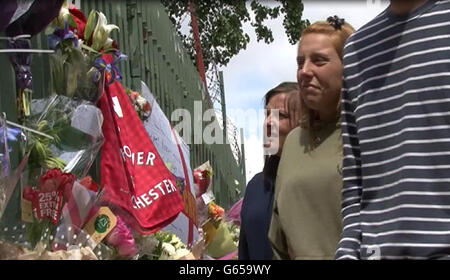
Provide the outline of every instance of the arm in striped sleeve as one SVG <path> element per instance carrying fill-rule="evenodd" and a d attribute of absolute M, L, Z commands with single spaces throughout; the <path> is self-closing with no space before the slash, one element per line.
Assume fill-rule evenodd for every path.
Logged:
<path fill-rule="evenodd" d="M 344 80 L 342 95 L 342 110 L 341 114 L 342 118 L 343 158 L 343 179 L 342 202 L 343 233 L 336 254 L 336 259 L 360 259 L 361 230 L 360 225 L 360 212 L 362 188 L 360 150 L 356 124 L 354 113 L 354 106 L 346 89 Z"/>

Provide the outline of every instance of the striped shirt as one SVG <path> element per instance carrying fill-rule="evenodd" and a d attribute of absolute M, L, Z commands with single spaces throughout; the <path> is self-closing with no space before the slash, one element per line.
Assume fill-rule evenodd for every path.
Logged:
<path fill-rule="evenodd" d="M 344 149 L 343 174 L 344 181 L 342 207 L 343 224 L 344 230 L 336 255 L 336 259 L 366 259 L 370 258 L 393 259 L 419 259 L 450 258 L 450 0 L 442 1 L 429 1 L 408 15 L 402 16 L 393 14 L 387 9 L 351 36 L 344 49 L 344 77 L 342 95 L 342 128 Z"/>

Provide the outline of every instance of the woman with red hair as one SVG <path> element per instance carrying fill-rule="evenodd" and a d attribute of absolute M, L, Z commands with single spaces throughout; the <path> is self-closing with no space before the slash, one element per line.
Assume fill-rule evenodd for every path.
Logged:
<path fill-rule="evenodd" d="M 318 22 L 308 27 L 302 34 L 298 47 L 297 64 L 298 62 L 297 78 L 300 91 L 298 97 L 300 105 L 300 126 L 292 131 L 286 139 L 277 174 L 273 212 L 269 235 L 275 259 L 333 259 L 342 232 L 341 219 L 341 200 L 342 180 L 340 167 L 342 163 L 341 133 L 339 124 L 340 112 L 340 101 L 343 69 L 342 58 L 344 44 L 354 29 L 337 16 L 328 18 L 328 22 Z"/>

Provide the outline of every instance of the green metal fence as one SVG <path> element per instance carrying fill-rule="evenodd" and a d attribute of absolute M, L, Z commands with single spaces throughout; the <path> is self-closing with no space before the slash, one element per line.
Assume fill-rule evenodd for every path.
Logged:
<path fill-rule="evenodd" d="M 183 47 L 160 1 L 126 0 L 82 0 L 76 2 L 87 16 L 92 9 L 103 12 L 108 19 L 108 23 L 115 24 L 120 27 L 120 32 L 114 31 L 111 36 L 117 41 L 122 52 L 128 55 L 128 61 L 121 62 L 120 66 L 123 76 L 123 84 L 133 89 L 139 89 L 141 80 L 147 84 L 163 110 L 170 120 L 171 113 L 176 109 L 183 108 L 191 112 L 193 128 L 195 118 L 202 118 L 198 115 L 194 116 L 194 101 L 202 101 L 203 111 L 208 107 L 205 98 L 206 91 L 196 69 Z M 242 195 L 246 181 L 243 155 L 237 162 L 233 156 L 230 145 L 224 144 L 190 144 L 191 152 L 191 164 L 193 168 L 209 160 L 214 169 L 213 183 L 215 195 L 218 203 L 228 209 Z M 16 121 L 16 115 L 14 73 L 6 54 L 0 54 L 0 111 L 6 112 L 9 120 Z M 32 68 L 33 78 L 33 98 L 41 98 L 50 94 L 50 76 L 48 54 L 33 54 Z M 32 40 L 33 48 L 48 49 L 46 37 L 42 33 Z M 98 160 L 92 172 L 98 174 Z M 0 41 L 0 48 L 5 48 L 5 43 Z M 202 128 L 209 124 L 203 123 Z"/>

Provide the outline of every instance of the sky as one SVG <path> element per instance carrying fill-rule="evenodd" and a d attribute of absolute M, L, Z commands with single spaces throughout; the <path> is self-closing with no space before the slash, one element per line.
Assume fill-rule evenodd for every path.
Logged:
<path fill-rule="evenodd" d="M 244 25 L 244 29 L 249 35 L 251 40 L 246 49 L 231 59 L 230 63 L 225 67 L 220 68 L 224 74 L 225 98 L 228 117 L 232 120 L 236 127 L 244 129 L 244 138 L 247 182 L 263 168 L 262 130 L 263 124 L 262 114 L 252 114 L 259 117 L 255 118 L 248 117 L 242 118 L 235 113 L 241 110 L 247 111 L 247 116 L 251 116 L 253 111 L 258 112 L 263 109 L 263 96 L 267 91 L 284 81 L 296 81 L 296 62 L 297 46 L 289 43 L 282 24 L 282 17 L 275 20 L 267 20 L 268 25 L 273 32 L 274 42 L 268 45 L 263 42 L 257 42 L 256 37 L 249 24 Z M 320 20 L 325 20 L 329 16 L 337 15 L 344 19 L 357 30 L 380 13 L 388 6 L 389 2 L 377 0 L 345 1 L 323 1 L 303 0 L 304 7 L 303 18 L 313 23 Z M 268 2 L 271 6 L 275 3 Z"/>

